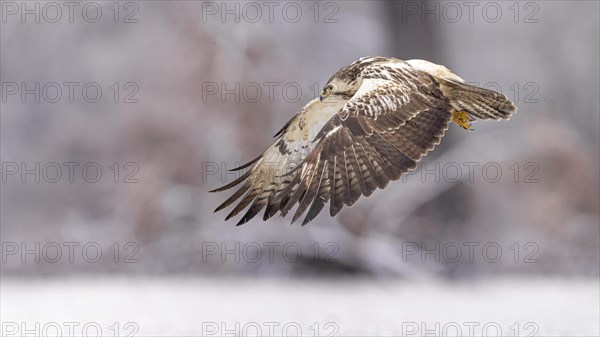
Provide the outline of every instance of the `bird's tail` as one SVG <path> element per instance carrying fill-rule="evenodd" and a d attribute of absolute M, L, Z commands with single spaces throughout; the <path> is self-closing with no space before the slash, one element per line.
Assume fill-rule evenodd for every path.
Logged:
<path fill-rule="evenodd" d="M 452 121 L 466 129 L 470 129 L 470 122 L 477 120 L 507 120 L 516 110 L 515 105 L 503 94 L 490 90 L 470 85 L 464 82 L 465 81 L 445 67 L 428 61 L 416 59 L 405 61 L 416 69 L 423 71 L 431 75 L 439 83 L 442 93 L 449 99 L 453 109 L 452 114 Z"/>
<path fill-rule="evenodd" d="M 508 120 L 512 114 L 516 111 L 515 105 L 503 94 L 490 90 L 455 81 L 443 79 L 439 79 L 442 85 L 442 90 L 445 96 L 449 98 L 453 107 L 457 113 L 462 113 L 466 112 L 470 120 Z"/>

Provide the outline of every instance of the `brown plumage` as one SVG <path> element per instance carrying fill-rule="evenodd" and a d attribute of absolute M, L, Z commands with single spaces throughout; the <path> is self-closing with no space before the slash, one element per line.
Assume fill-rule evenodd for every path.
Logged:
<path fill-rule="evenodd" d="M 471 86 L 444 67 L 420 60 L 402 61 L 394 58 L 370 57 L 361 59 L 341 69 L 332 76 L 324 87 L 321 97 L 310 102 L 284 126 L 276 136 L 275 142 L 260 156 L 244 166 L 250 168 L 246 173 L 231 183 L 211 192 L 226 190 L 243 182 L 242 187 L 216 209 L 218 211 L 242 199 L 227 216 L 226 220 L 250 206 L 238 225 L 247 222 L 264 209 L 264 221 L 279 212 L 284 216 L 297 204 L 292 223 L 307 212 L 303 225 L 315 218 L 329 201 L 331 217 L 335 215 L 345 206 L 352 206 L 362 195 L 369 196 L 378 188 L 384 189 L 390 181 L 398 180 L 403 173 L 415 168 L 418 162 L 439 143 L 450 122 L 454 121 L 462 127 L 471 128 L 469 122 L 478 119 L 507 119 L 517 109 L 504 95 L 488 90 Z"/>

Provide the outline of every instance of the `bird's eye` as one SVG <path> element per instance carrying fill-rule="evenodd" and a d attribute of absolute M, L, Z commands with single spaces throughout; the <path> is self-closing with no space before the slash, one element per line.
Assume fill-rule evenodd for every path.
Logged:
<path fill-rule="evenodd" d="M 330 92 L 334 90 L 332 89 L 334 89 L 332 84 L 330 84 L 326 86 L 325 89 L 326 92 Z"/>

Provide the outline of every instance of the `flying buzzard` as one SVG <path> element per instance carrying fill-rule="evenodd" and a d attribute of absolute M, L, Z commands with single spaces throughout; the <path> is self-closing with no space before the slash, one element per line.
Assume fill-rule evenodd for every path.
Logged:
<path fill-rule="evenodd" d="M 313 220 L 329 200 L 331 217 L 336 215 L 344 205 L 351 206 L 363 195 L 369 196 L 378 188 L 384 189 L 390 181 L 398 180 L 403 173 L 415 168 L 418 162 L 439 143 L 451 121 L 466 129 L 471 129 L 471 121 L 492 119 L 497 120 L 508 119 L 516 109 L 512 102 L 500 93 L 469 85 L 443 66 L 422 60 L 405 61 L 384 57 L 365 57 L 340 69 L 327 81 L 319 98 L 312 100 L 287 122 L 275 136 L 276 140 L 262 155 L 235 170 L 249 169 L 236 180 L 211 192 L 223 191 L 244 183 L 233 195 L 215 209 L 215 213 L 242 198 L 227 216 L 226 221 L 251 205 L 237 225 L 244 224 L 265 208 L 263 219 L 267 220 L 279 211 L 283 217 L 297 204 L 292 223 L 308 210 L 303 225 Z"/>

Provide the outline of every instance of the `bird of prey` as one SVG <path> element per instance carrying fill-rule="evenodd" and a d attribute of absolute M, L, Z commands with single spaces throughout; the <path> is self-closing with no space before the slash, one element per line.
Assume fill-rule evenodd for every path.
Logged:
<path fill-rule="evenodd" d="M 384 189 L 390 181 L 398 180 L 403 173 L 416 168 L 417 163 L 440 142 L 451 121 L 465 129 L 471 129 L 471 122 L 478 120 L 507 120 L 516 109 L 512 102 L 503 94 L 470 85 L 445 67 L 423 60 L 402 60 L 385 57 L 365 57 L 336 71 L 323 87 L 320 97 L 311 101 L 289 120 L 275 136 L 275 141 L 263 154 L 235 170 L 249 169 L 236 180 L 211 192 L 223 191 L 243 183 L 235 193 L 216 208 L 215 213 L 241 199 L 227 216 L 227 220 L 250 206 L 237 225 L 244 224 L 264 209 L 263 221 L 279 212 L 283 217 L 297 204 L 292 223 L 309 210 L 303 221 L 303 226 L 314 218 L 329 201 L 330 216 L 334 216 L 345 206 L 352 206 L 362 195 L 369 196 L 378 188 Z"/>

